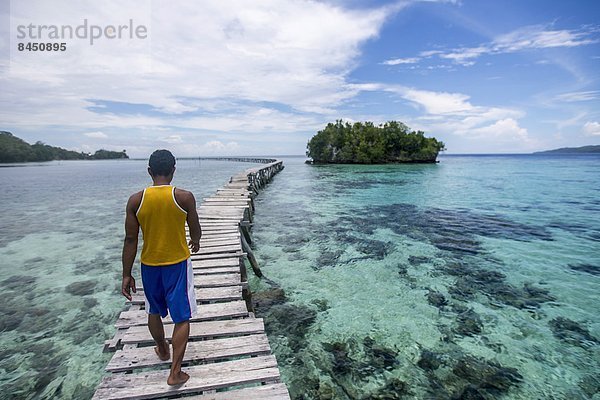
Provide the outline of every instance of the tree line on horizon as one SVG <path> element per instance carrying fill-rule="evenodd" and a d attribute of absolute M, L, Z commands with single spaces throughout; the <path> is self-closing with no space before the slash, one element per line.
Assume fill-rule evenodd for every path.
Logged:
<path fill-rule="evenodd" d="M 37 162 L 59 160 L 74 160 L 97 159 L 128 159 L 125 149 L 121 152 L 112 151 L 101 149 L 92 154 L 67 150 L 59 147 L 51 146 L 39 141 L 32 145 L 6 131 L 0 131 L 0 163 L 27 162 Z"/>
<path fill-rule="evenodd" d="M 423 131 L 412 131 L 403 122 L 391 121 L 378 125 L 371 122 L 356 122 L 352 124 L 338 120 L 334 123 L 330 123 L 308 141 L 306 155 L 312 159 L 314 163 L 354 163 L 361 164 L 384 163 L 431 162 L 435 162 L 439 152 L 445 150 L 444 143 L 434 138 L 426 138 Z"/>

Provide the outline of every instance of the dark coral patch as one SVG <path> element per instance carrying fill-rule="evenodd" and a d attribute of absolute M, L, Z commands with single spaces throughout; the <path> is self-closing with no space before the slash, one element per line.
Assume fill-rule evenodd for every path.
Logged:
<path fill-rule="evenodd" d="M 438 308 L 442 308 L 447 305 L 448 305 L 448 301 L 442 293 L 430 289 L 427 295 L 427 299 L 429 304 Z"/>
<path fill-rule="evenodd" d="M 482 293 L 497 303 L 501 303 L 521 309 L 539 308 L 542 303 L 554 301 L 555 297 L 551 295 L 548 290 L 534 286 L 530 283 L 525 283 L 522 288 L 515 287 L 505 282 L 505 275 L 500 272 L 483 269 L 474 266 L 463 262 L 459 262 L 446 266 L 444 270 L 450 275 L 455 276 L 456 280 L 453 286 L 449 288 L 450 295 L 459 300 L 465 301 L 473 299 L 477 293 Z"/>
<path fill-rule="evenodd" d="M 510 388 L 521 383 L 523 378 L 521 374 L 516 369 L 508 367 L 504 367 L 494 362 L 481 359 L 471 356 L 463 356 L 453 368 L 452 372 L 458 377 L 467 381 L 468 383 L 457 395 L 455 398 L 464 399 L 478 398 L 472 396 L 481 396 L 486 399 L 491 395 L 496 396 L 505 392 Z"/>
<path fill-rule="evenodd" d="M 583 327 L 577 322 L 564 317 L 558 317 L 553 319 L 548 323 L 555 337 L 567 343 L 584 348 L 599 343 L 598 339 L 591 335 L 587 328 Z"/>
<path fill-rule="evenodd" d="M 258 313 L 264 313 L 268 311 L 272 306 L 282 304 L 286 301 L 286 297 L 283 289 L 279 288 L 273 288 L 265 291 L 257 292 L 252 294 L 252 302 L 255 309 Z"/>
<path fill-rule="evenodd" d="M 593 275 L 600 275 L 600 266 L 596 265 L 588 264 L 570 264 L 569 267 L 570 269 L 575 271 L 587 273 Z"/>
<path fill-rule="evenodd" d="M 411 255 L 408 260 L 410 264 L 414 266 L 429 262 L 432 260 L 428 257 L 422 256 L 417 256 Z"/>
<path fill-rule="evenodd" d="M 442 365 L 443 361 L 442 356 L 438 353 L 425 349 L 423 349 L 419 360 L 416 364 L 422 369 L 428 371 L 432 371 L 438 369 Z"/>
<path fill-rule="evenodd" d="M 305 337 L 309 330 L 316 320 L 317 311 L 312 308 L 285 303 L 272 306 L 265 315 L 266 330 L 269 335 L 274 335 L 287 337 L 289 346 L 294 351 L 298 351 L 306 347 L 307 343 Z"/>
<path fill-rule="evenodd" d="M 10 290 L 25 290 L 29 291 L 32 289 L 30 285 L 34 284 L 37 279 L 36 277 L 24 275 L 14 275 L 2 281 L 2 288 Z"/>
<path fill-rule="evenodd" d="M 478 314 L 471 309 L 462 310 L 458 315 L 456 320 L 457 324 L 454 330 L 457 334 L 465 336 L 472 336 L 481 333 L 483 329 L 483 325 L 480 318 Z"/>
<path fill-rule="evenodd" d="M 96 282 L 92 280 L 88 280 L 86 281 L 82 281 L 74 282 L 70 284 L 65 288 L 66 292 L 73 295 L 82 296 L 93 294 L 95 290 Z"/>

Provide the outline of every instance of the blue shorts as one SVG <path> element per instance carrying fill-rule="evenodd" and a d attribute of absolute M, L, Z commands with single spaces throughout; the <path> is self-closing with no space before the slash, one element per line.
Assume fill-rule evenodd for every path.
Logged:
<path fill-rule="evenodd" d="M 190 258 L 179 263 L 165 266 L 155 266 L 141 265 L 141 272 L 145 298 L 145 307 L 148 314 L 160 314 L 163 318 L 167 316 L 167 310 L 170 315 L 174 323 L 184 322 L 190 319 L 197 312 L 197 308 L 194 289 L 192 264 Z"/>

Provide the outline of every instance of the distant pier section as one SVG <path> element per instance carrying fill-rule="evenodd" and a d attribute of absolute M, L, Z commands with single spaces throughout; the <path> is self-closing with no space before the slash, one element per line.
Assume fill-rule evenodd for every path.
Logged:
<path fill-rule="evenodd" d="M 207 160 L 222 161 L 245 162 L 252 163 L 271 164 L 279 162 L 277 159 L 265 158 L 243 157 L 182 157 L 177 159 L 192 160 Z"/>

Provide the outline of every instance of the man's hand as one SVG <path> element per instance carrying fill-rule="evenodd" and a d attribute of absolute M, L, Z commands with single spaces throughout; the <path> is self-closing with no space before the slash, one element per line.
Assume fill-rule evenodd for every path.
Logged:
<path fill-rule="evenodd" d="M 200 241 L 195 242 L 191 240 L 190 240 L 188 244 L 190 248 L 192 253 L 194 253 L 198 252 L 200 247 L 199 242 Z"/>
<path fill-rule="evenodd" d="M 122 284 L 122 294 L 130 301 L 132 300 L 131 291 L 136 294 L 136 290 L 135 279 L 131 276 L 125 276 L 127 277 L 123 277 Z"/>

